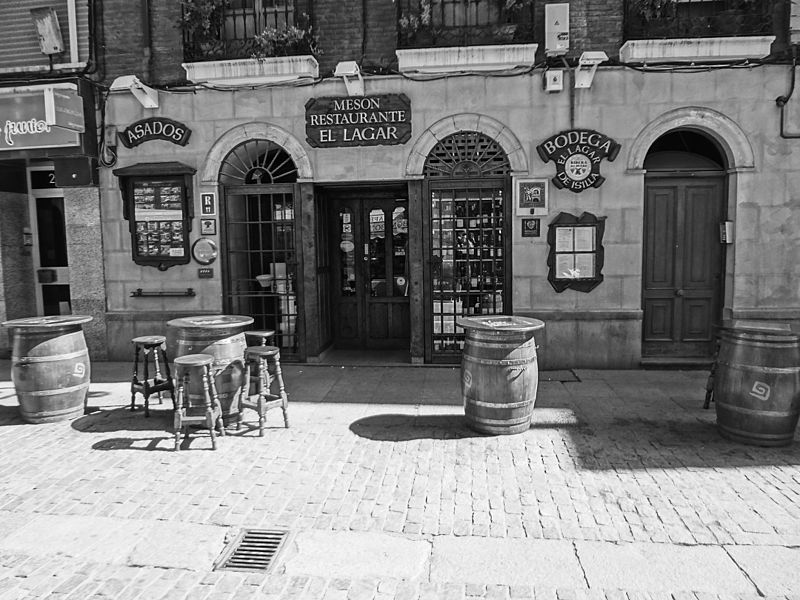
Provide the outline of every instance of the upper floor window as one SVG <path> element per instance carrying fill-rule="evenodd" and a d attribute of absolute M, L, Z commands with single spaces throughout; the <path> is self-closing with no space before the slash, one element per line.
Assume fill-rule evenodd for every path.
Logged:
<path fill-rule="evenodd" d="M 533 40 L 533 0 L 397 0 L 398 20 L 398 47 L 457 46 L 529 42 Z"/>
<path fill-rule="evenodd" d="M 90 57 L 90 47 L 92 36 L 89 15 L 89 0 L 50 0 L 44 4 L 44 10 L 42 0 L 17 0 L 3 2 L 0 26 L 0 73 L 79 69 L 85 67 Z M 40 30 L 46 39 L 45 43 L 40 43 Z"/>
<path fill-rule="evenodd" d="M 627 40 L 646 39 L 716 37 L 765 35 L 772 33 L 772 15 L 776 5 L 783 4 L 780 0 L 625 0 L 625 36 Z"/>
<path fill-rule="evenodd" d="M 289 30 L 296 26 L 305 27 L 307 18 L 298 8 L 296 0 L 183 0 L 184 58 L 188 61 L 245 58 L 263 54 L 263 48 L 259 41 L 259 36 L 267 35 L 271 40 L 291 42 L 294 32 Z"/>

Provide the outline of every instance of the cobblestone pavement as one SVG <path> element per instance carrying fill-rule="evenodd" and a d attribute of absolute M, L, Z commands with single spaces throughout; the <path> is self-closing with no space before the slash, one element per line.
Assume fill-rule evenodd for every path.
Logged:
<path fill-rule="evenodd" d="M 87 414 L 71 422 L 31 425 L 20 420 L 6 360 L 0 381 L 0 598 L 224 599 L 232 598 L 394 599 L 533 598 L 540 600 L 695 600 L 800 597 L 800 440 L 782 448 L 763 448 L 726 441 L 716 431 L 714 409 L 704 410 L 705 371 L 579 371 L 542 377 L 531 430 L 512 436 L 484 436 L 466 428 L 459 402 L 458 369 L 428 367 L 348 368 L 291 365 L 284 367 L 290 398 L 290 428 L 284 428 L 279 411 L 269 413 L 265 438 L 246 427 L 219 440 L 217 451 L 211 451 L 208 436 L 200 431 L 174 453 L 169 401 L 151 406 L 151 418 L 128 410 L 128 365 L 109 362 L 91 385 Z M 289 530 L 289 541 L 268 574 L 216 571 L 211 567 L 226 543 L 241 527 Z"/>

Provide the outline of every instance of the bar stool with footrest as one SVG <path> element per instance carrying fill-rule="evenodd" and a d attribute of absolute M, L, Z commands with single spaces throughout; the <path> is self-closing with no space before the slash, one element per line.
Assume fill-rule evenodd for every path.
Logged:
<path fill-rule="evenodd" d="M 159 404 L 163 403 L 162 392 L 169 391 L 174 406 L 175 395 L 173 383 L 166 351 L 166 336 L 154 335 L 151 336 L 142 336 L 131 339 L 135 349 L 133 372 L 131 383 L 131 411 L 136 410 L 135 399 L 136 393 L 142 394 L 144 398 L 145 417 L 149 417 L 149 395 L 158 394 Z M 138 373 L 140 351 L 142 356 L 144 378 L 139 380 Z M 150 377 L 150 364 L 151 352 L 154 369 L 154 376 Z M 163 362 L 166 377 L 162 377 L 160 362 Z"/>
<path fill-rule="evenodd" d="M 258 345 L 263 346 L 267 346 L 267 341 L 274 337 L 276 330 L 266 329 L 264 330 L 253 330 L 245 331 L 245 336 L 248 338 L 252 337 L 257 339 L 259 343 Z"/>
<path fill-rule="evenodd" d="M 212 368 L 214 357 L 209 354 L 188 354 L 175 359 L 175 410 L 174 414 L 175 450 L 179 450 L 182 429 L 188 437 L 188 425 L 204 425 L 209 431 L 211 439 L 212 449 L 216 450 L 215 426 L 219 426 L 219 435 L 224 436 L 225 432 L 222 416 L 222 411 L 214 381 L 214 374 Z M 198 399 L 197 390 L 201 388 L 202 398 Z M 189 383 L 194 377 L 194 389 Z"/>
<path fill-rule="evenodd" d="M 249 408 L 257 412 L 259 419 L 259 436 L 264 436 L 264 431 L 267 411 L 273 408 L 281 407 L 283 414 L 285 427 L 289 428 L 288 415 L 288 398 L 285 388 L 280 363 L 280 351 L 277 346 L 249 346 L 245 352 L 245 364 L 244 385 L 239 397 L 237 431 L 241 425 L 243 409 Z M 278 385 L 278 394 L 271 393 L 271 383 L 276 380 Z"/>

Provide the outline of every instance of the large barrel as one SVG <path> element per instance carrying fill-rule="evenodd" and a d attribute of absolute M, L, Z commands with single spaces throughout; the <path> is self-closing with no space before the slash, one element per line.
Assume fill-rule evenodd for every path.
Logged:
<path fill-rule="evenodd" d="M 22 418 L 29 423 L 47 423 L 77 418 L 84 413 L 90 382 L 91 369 L 89 356 L 81 324 L 92 320 L 90 316 L 70 315 L 27 318 L 4 322 L 3 326 L 11 328 L 12 344 L 12 362 L 11 375 L 19 403 Z"/>
<path fill-rule="evenodd" d="M 244 380 L 244 353 L 246 346 L 244 330 L 255 321 L 251 317 L 232 315 L 202 315 L 171 320 L 166 324 L 171 328 L 170 335 L 175 357 L 191 354 L 208 354 L 214 357 L 215 384 L 223 415 L 223 421 L 227 426 L 238 418 L 238 405 L 237 398 Z M 193 405 L 204 403 L 201 381 L 191 380 L 188 392 L 189 400 Z"/>
<path fill-rule="evenodd" d="M 749 444 L 764 446 L 779 446 L 791 443 L 800 414 L 800 336 L 788 329 L 782 330 L 765 327 L 728 325 L 719 328 L 719 350 L 714 373 L 713 390 L 719 432 L 727 438 Z"/>
<path fill-rule="evenodd" d="M 467 330 L 461 365 L 461 388 L 467 426 L 483 433 L 496 434 L 513 434 L 523 432 L 529 429 L 538 387 L 538 364 L 534 332 L 544 327 L 544 323 L 535 319 L 497 315 L 488 317 L 465 317 L 458 320 L 458 324 Z"/>

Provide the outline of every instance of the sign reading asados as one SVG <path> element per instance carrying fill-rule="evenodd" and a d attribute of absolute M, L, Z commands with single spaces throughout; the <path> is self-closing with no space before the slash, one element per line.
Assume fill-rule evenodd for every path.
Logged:
<path fill-rule="evenodd" d="M 334 147 L 388 145 L 403 144 L 411 137 L 411 111 L 409 98 L 402 94 L 386 94 L 361 97 L 336 97 L 312 98 L 306 104 L 306 133 L 308 143 L 313 147 Z"/>
<path fill-rule="evenodd" d="M 603 158 L 614 161 L 620 149 L 620 145 L 610 138 L 593 130 L 576 129 L 557 133 L 537 146 L 537 151 L 543 162 L 554 161 L 557 173 L 551 180 L 557 188 L 566 188 L 577 193 L 592 187 L 598 188 L 606 180 L 599 172 L 600 163 Z"/>
<path fill-rule="evenodd" d="M 185 124 L 163 117 L 152 117 L 135 122 L 122 131 L 118 133 L 118 137 L 125 147 L 132 148 L 148 141 L 159 140 L 166 141 L 183 146 L 187 144 L 192 131 Z"/>

